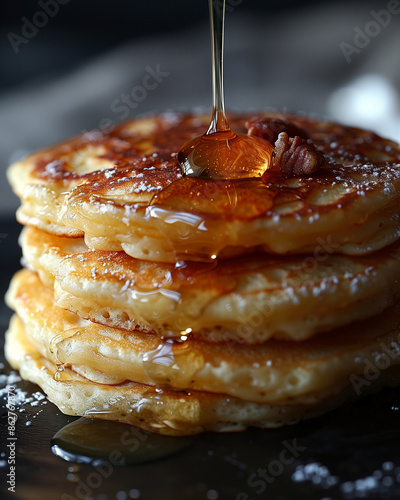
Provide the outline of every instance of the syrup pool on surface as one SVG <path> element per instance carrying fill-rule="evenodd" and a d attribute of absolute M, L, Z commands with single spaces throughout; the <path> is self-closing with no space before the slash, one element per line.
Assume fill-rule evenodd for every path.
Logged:
<path fill-rule="evenodd" d="M 228 125 L 224 107 L 223 80 L 223 44 L 224 32 L 225 0 L 209 0 L 209 4 L 211 28 L 213 79 L 213 112 L 210 125 L 207 131 L 203 136 L 197 137 L 184 144 L 177 157 L 185 175 L 203 179 L 215 180 L 228 179 L 237 179 L 261 177 L 271 164 L 273 146 L 263 139 L 233 132 Z"/>
<path fill-rule="evenodd" d="M 194 442 L 195 437 L 171 437 L 151 433 L 127 424 L 111 421 L 85 418 L 81 417 L 59 430 L 52 439 L 52 452 L 67 461 L 94 465 L 106 462 L 118 466 L 132 465 L 157 460 L 171 455 L 187 448 Z"/>

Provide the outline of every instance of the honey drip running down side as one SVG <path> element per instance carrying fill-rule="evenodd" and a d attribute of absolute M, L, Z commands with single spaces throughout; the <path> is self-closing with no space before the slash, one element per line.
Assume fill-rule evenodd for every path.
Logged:
<path fill-rule="evenodd" d="M 262 138 L 249 136 L 245 134 L 237 134 L 230 129 L 225 113 L 224 104 L 223 81 L 223 44 L 224 32 L 225 0 L 209 0 L 211 30 L 213 79 L 213 111 L 210 125 L 206 133 L 187 142 L 178 153 L 178 160 L 185 175 L 203 179 L 216 180 L 239 179 L 261 177 L 271 164 L 273 146 Z"/>

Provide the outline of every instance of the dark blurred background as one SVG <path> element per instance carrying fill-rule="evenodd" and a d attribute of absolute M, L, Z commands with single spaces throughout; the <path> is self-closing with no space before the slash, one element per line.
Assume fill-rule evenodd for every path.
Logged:
<path fill-rule="evenodd" d="M 33 20 L 35 13 L 48 3 L 50 10 L 53 0 L 40 2 L 29 0 L 2 0 L 3 13 L 1 17 L 2 43 L 1 53 L 2 61 L 0 85 L 1 90 L 9 88 L 25 79 L 49 77 L 69 71 L 85 61 L 125 42 L 140 38 L 150 38 L 185 30 L 204 22 L 208 22 L 208 0 L 152 0 L 148 2 L 129 0 L 64 0 L 64 4 L 57 2 L 59 10 L 48 25 L 41 28 L 41 34 L 33 44 L 22 44 L 19 64 L 15 61 L 9 44 L 4 43 L 8 33 L 21 34 L 22 18 Z M 319 3 L 315 1 L 277 0 L 227 0 L 227 14 L 240 7 L 241 13 L 281 15 L 287 11 L 292 15 L 294 10 Z"/>
<path fill-rule="evenodd" d="M 146 2 L 119 0 L 1 0 L 0 11 L 0 173 L 0 215 L 11 218 L 18 202 L 11 194 L 4 177 L 6 166 L 31 151 L 89 129 L 103 127 L 138 114 L 169 109 L 211 108 L 211 67 L 207 0 L 154 0 Z M 396 139 L 400 138 L 399 98 L 400 84 L 400 1 L 376 1 L 227 0 L 225 58 L 225 95 L 227 109 L 262 109 L 269 108 L 310 113 L 375 129 L 382 134 Z M 145 77 L 153 72 L 158 73 L 157 87 L 144 93 L 140 89 Z"/>

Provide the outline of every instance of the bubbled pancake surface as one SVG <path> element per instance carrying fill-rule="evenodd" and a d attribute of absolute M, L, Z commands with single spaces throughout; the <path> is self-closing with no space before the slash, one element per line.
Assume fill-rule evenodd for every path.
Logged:
<path fill-rule="evenodd" d="M 400 242 L 369 256 L 354 257 L 335 255 L 329 247 L 321 247 L 311 256 L 276 257 L 265 255 L 252 255 L 211 263 L 190 262 L 178 265 L 140 261 L 120 252 L 89 251 L 82 238 L 58 237 L 34 228 L 24 228 L 20 241 L 27 264 L 38 272 L 45 283 L 56 288 L 56 305 L 77 313 L 81 317 L 109 326 L 130 330 L 137 328 L 163 336 L 178 337 L 189 333 L 194 337 L 216 342 L 234 340 L 251 344 L 264 342 L 271 337 L 298 341 L 308 338 L 317 333 L 330 330 L 374 315 L 392 305 L 400 290 Z"/>
<path fill-rule="evenodd" d="M 271 340 L 261 345 L 253 346 L 229 342 L 216 344 L 190 339 L 180 343 L 160 339 L 156 336 L 136 331 L 130 332 L 104 327 L 81 319 L 76 315 L 54 305 L 52 290 L 44 286 L 33 272 L 25 270 L 16 274 L 7 295 L 8 304 L 15 310 L 23 324 L 27 337 L 44 357 L 55 364 L 72 366 L 74 370 L 94 382 L 113 385 L 131 381 L 177 390 L 195 390 L 226 394 L 247 401 L 268 404 L 303 404 L 310 401 L 317 402 L 336 395 L 348 384 L 351 376 L 363 374 L 367 362 L 375 365 L 386 349 L 393 349 L 393 356 L 385 369 L 400 363 L 397 353 L 400 331 L 399 306 L 390 308 L 374 318 L 332 331 L 329 336 L 318 336 L 302 342 L 290 342 Z"/>
<path fill-rule="evenodd" d="M 152 118 L 137 119 L 119 126 L 107 133 L 88 133 L 60 145 L 35 154 L 12 166 L 9 171 L 9 179 L 23 203 L 17 215 L 20 221 L 60 235 L 83 236 L 91 249 L 116 251 L 121 250 L 136 258 L 155 261 L 174 262 L 180 259 L 198 260 L 242 254 L 250 248 L 260 247 L 267 252 L 280 254 L 307 252 L 329 238 L 338 253 L 355 254 L 370 253 L 397 240 L 400 235 L 399 203 L 400 169 L 400 153 L 397 145 L 370 132 L 301 117 L 278 115 L 304 128 L 317 148 L 323 152 L 327 160 L 324 166 L 313 175 L 289 179 L 273 174 L 265 185 L 259 178 L 237 181 L 204 181 L 182 176 L 176 157 L 177 151 L 188 140 L 205 132 L 207 118 L 169 113 Z M 264 115 L 239 115 L 229 117 L 232 129 L 243 133 L 245 121 Z"/>

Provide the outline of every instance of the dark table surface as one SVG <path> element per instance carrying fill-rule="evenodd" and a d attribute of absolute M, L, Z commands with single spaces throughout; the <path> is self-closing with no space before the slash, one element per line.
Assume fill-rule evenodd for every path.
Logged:
<path fill-rule="evenodd" d="M 64 415 L 52 404 L 41 398 L 38 386 L 17 380 L 14 384 L 20 394 L 26 393 L 28 403 L 23 402 L 17 411 L 16 436 L 16 493 L 7 492 L 8 452 L 6 447 L 8 428 L 4 389 L 1 410 L 0 440 L 1 444 L 0 473 L 5 478 L 0 482 L 1 498 L 11 498 L 16 500 L 63 499 L 125 500 L 130 498 L 153 499 L 255 500 L 260 498 L 269 500 L 388 499 L 400 499 L 400 390 L 388 389 L 377 395 L 343 407 L 317 419 L 281 429 L 265 430 L 252 429 L 242 433 L 220 434 L 204 434 L 195 438 L 190 446 L 165 458 L 123 467 L 104 467 L 82 464 L 76 465 L 54 455 L 51 450 L 52 437 L 63 427 L 77 419 Z M 13 272 L 19 268 L 20 252 L 17 243 L 19 228 L 12 220 L 3 220 L 0 229 L 1 237 L 0 241 L 2 270 L 0 281 L 3 296 Z M 0 310 L 1 332 L 2 341 L 11 313 L 2 303 Z M 9 375 L 10 369 L 2 356 L 2 372 Z M 10 380 L 2 376 L 3 387 Z"/>

